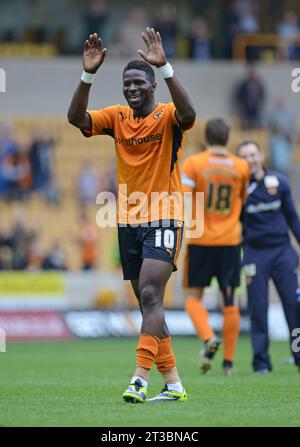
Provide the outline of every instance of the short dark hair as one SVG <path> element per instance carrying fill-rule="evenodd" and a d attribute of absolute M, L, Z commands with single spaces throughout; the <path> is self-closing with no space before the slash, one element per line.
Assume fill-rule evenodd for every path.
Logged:
<path fill-rule="evenodd" d="M 259 152 L 261 152 L 261 150 L 260 146 L 256 141 L 252 140 L 246 140 L 244 141 L 240 144 L 239 145 L 236 150 L 236 154 L 238 155 L 241 148 L 241 147 L 252 144 L 252 145 L 256 146 Z"/>
<path fill-rule="evenodd" d="M 206 125 L 205 132 L 205 136 L 206 140 L 209 145 L 217 145 L 226 146 L 226 145 L 228 141 L 230 128 L 229 126 L 223 119 L 219 118 L 215 118 L 208 121 Z"/>
<path fill-rule="evenodd" d="M 141 60 L 132 60 L 134 61 L 130 61 L 125 67 L 123 71 L 123 78 L 126 71 L 134 69 L 139 70 L 146 72 L 147 76 L 151 83 L 154 83 L 155 81 L 155 74 L 153 68 L 147 63 Z"/>

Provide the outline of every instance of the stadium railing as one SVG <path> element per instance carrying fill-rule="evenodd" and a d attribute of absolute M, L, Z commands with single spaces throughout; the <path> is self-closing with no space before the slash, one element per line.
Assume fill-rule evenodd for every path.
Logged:
<path fill-rule="evenodd" d="M 233 59 L 237 61 L 245 62 L 247 59 L 247 53 L 248 49 L 253 48 L 259 48 L 262 57 L 260 58 L 266 62 L 270 61 L 286 59 L 285 55 L 287 51 L 289 46 L 293 46 L 300 47 L 300 36 L 292 39 L 287 39 L 280 36 L 276 34 L 269 34 L 240 34 L 235 37 L 233 44 Z"/>

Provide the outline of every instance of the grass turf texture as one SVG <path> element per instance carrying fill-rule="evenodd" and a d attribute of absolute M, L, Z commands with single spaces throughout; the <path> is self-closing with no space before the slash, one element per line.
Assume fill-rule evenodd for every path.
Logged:
<path fill-rule="evenodd" d="M 257 426 L 300 426 L 300 374 L 293 365 L 281 364 L 280 360 L 289 356 L 288 346 L 286 342 L 272 342 L 271 348 L 274 370 L 271 375 L 254 375 L 250 367 L 250 347 L 248 338 L 240 338 L 236 360 L 237 372 L 235 376 L 224 376 L 221 371 L 221 353 L 217 353 L 213 370 L 206 375 L 200 375 L 198 368 L 198 354 L 200 345 L 196 338 L 175 338 L 173 343 L 179 369 L 183 379 L 183 383 L 188 393 L 188 401 L 182 403 L 130 404 L 123 402 L 121 395 L 129 383 L 134 368 L 136 339 L 112 339 L 93 341 L 47 342 L 32 342 L 8 343 L 6 353 L 0 353 L 0 426 L 94 426 L 103 427 L 142 426 L 146 427 Z M 158 373 L 154 370 L 150 374 L 149 392 L 150 398 L 158 393 L 162 387 L 162 382 Z"/>

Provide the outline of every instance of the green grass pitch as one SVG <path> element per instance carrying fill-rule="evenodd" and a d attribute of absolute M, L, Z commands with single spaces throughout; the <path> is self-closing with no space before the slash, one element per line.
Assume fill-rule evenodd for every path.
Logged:
<path fill-rule="evenodd" d="M 206 375 L 200 375 L 198 369 L 198 355 L 200 344 L 196 338 L 174 338 L 173 343 L 181 376 L 188 395 L 188 401 L 181 403 L 131 404 L 123 402 L 121 395 L 128 384 L 134 369 L 136 339 L 114 339 L 86 341 L 55 342 L 20 342 L 8 343 L 6 353 L 0 353 L 0 426 L 56 426 L 145 427 L 258 426 L 300 426 L 300 375 L 295 366 L 281 363 L 281 359 L 289 357 L 288 342 L 272 342 L 271 351 L 274 367 L 272 374 L 265 376 L 258 376 L 253 374 L 250 367 L 250 350 L 249 339 L 245 337 L 240 339 L 236 359 L 237 372 L 235 376 L 223 376 L 221 370 L 221 353 L 217 354 L 213 370 Z M 153 370 L 150 375 L 149 392 L 151 397 L 161 390 L 162 384 L 159 374 Z"/>

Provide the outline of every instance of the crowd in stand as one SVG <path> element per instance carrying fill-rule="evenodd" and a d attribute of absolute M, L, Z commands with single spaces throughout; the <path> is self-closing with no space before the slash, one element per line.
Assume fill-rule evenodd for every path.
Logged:
<path fill-rule="evenodd" d="M 259 76 L 256 70 L 252 66 L 246 75 L 238 84 L 234 92 L 233 99 L 235 109 L 239 112 L 239 116 L 242 128 L 246 130 L 257 129 L 264 129 L 268 131 L 269 137 L 269 143 L 268 152 L 270 157 L 269 162 L 270 168 L 289 176 L 292 170 L 293 164 L 294 147 L 297 139 L 296 113 L 288 105 L 284 97 L 278 96 L 270 108 L 266 108 L 266 102 L 267 90 L 265 84 Z"/>
<path fill-rule="evenodd" d="M 45 253 L 41 250 L 39 242 L 38 233 L 33 230 L 29 230 L 26 228 L 23 216 L 19 215 L 16 219 L 10 233 L 0 232 L 0 271 L 7 270 L 30 270 L 34 271 L 39 270 L 65 270 L 67 269 L 65 257 L 64 253 L 60 246 L 59 242 L 55 241 L 49 251 Z"/>
<path fill-rule="evenodd" d="M 40 128 L 33 129 L 28 140 L 15 138 L 12 126 L 8 123 L 0 123 L 0 202 L 7 202 L 26 203 L 33 195 L 38 197 L 48 205 L 58 207 L 63 204 L 64 196 L 64 190 L 58 186 L 58 181 L 63 179 L 56 179 L 55 162 L 56 145 L 58 141 L 57 136 L 49 133 Z M 28 230 L 25 215 L 20 210 L 11 231 L 7 233 L 0 230 L 0 270 L 68 270 L 68 265 L 63 248 L 60 241 L 55 241 L 46 251 L 41 249 L 39 237 L 40 233 L 37 228 Z M 91 220 L 85 212 L 86 205 L 96 204 L 96 197 L 102 191 L 108 191 L 116 195 L 116 173 L 114 164 L 109 165 L 106 172 L 101 173 L 88 161 L 84 161 L 74 183 L 71 193 L 78 205 L 79 223 L 79 234 L 71 236 L 73 244 L 77 246 L 81 259 L 81 270 L 93 270 L 97 264 L 97 252 L 98 230 L 95 221 Z"/>
<path fill-rule="evenodd" d="M 116 26 L 117 15 L 116 6 L 106 0 L 87 0 L 82 9 L 78 8 L 78 14 L 81 18 L 81 38 L 78 33 L 78 43 L 74 46 L 74 38 L 69 35 L 71 31 L 67 24 L 58 28 L 55 33 L 47 28 L 47 21 L 41 17 L 39 26 L 30 25 L 28 29 L 23 31 L 23 37 L 20 36 L 20 30 L 4 29 L 0 30 L 0 39 L 4 42 L 11 42 L 23 40 L 41 43 L 48 42 L 54 43 L 61 54 L 76 53 L 81 54 L 82 48 L 82 43 L 90 33 L 96 32 L 102 37 L 112 57 L 132 58 L 140 46 L 140 33 L 147 26 L 153 26 L 161 34 L 167 58 L 178 56 L 204 61 L 214 58 L 231 58 L 233 45 L 236 36 L 243 34 L 272 33 L 281 37 L 287 42 L 281 53 L 281 59 L 296 60 L 299 56 L 300 35 L 299 16 L 293 11 L 280 8 L 279 3 L 272 0 L 262 3 L 257 0 L 229 0 L 220 4 L 213 1 L 201 0 L 191 2 L 189 8 L 189 26 L 182 18 L 175 3 L 171 2 L 163 2 L 155 6 L 149 18 L 149 11 L 140 4 L 129 9 L 120 26 Z M 185 42 L 182 48 L 178 42 Z"/>
<path fill-rule="evenodd" d="M 53 136 L 39 130 L 34 130 L 30 142 L 15 139 L 10 124 L 3 124 L 0 130 L 0 198 L 8 200 L 26 200 L 32 192 L 37 192 L 41 194 L 51 203 L 59 203 L 60 197 L 59 191 L 54 181 L 54 149 L 56 141 Z"/>
<path fill-rule="evenodd" d="M 8 232 L 0 231 L 0 271 L 6 270 L 31 271 L 38 271 L 42 270 L 47 271 L 53 270 L 64 271 L 68 270 L 67 256 L 59 240 L 54 240 L 51 246 L 46 250 L 42 249 L 37 229 L 29 229 L 25 221 L 24 215 L 19 213 L 15 220 L 11 230 Z M 85 271 L 92 270 L 97 267 L 98 245 L 98 229 L 95 222 L 84 213 L 81 214 L 79 228 L 79 234 L 74 239 L 73 243 L 78 245 L 80 255 L 81 269 Z"/>
<path fill-rule="evenodd" d="M 9 123 L 0 123 L 0 199 L 10 201 L 26 201 L 31 195 L 36 193 L 45 199 L 47 203 L 54 205 L 59 205 L 62 198 L 62 189 L 60 186 L 55 174 L 55 148 L 58 141 L 56 136 L 52 135 L 45 131 L 40 129 L 33 129 L 31 137 L 28 141 L 14 138 L 14 131 Z M 106 172 L 100 173 L 89 160 L 83 162 L 79 173 L 76 179 L 76 183 L 75 194 L 79 203 L 83 205 L 95 202 L 98 193 L 102 191 L 109 191 L 116 195 L 116 174 L 114 165 L 110 166 Z"/>

